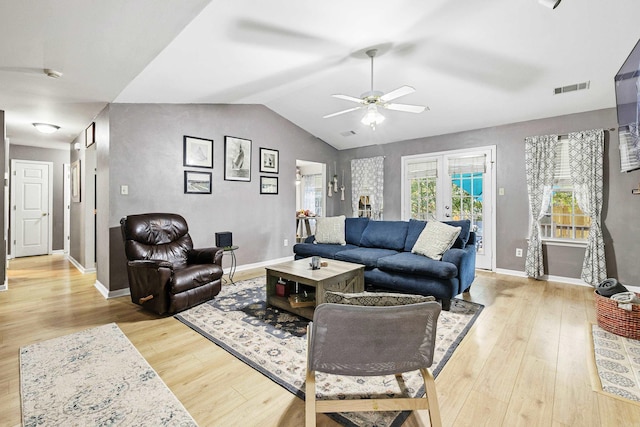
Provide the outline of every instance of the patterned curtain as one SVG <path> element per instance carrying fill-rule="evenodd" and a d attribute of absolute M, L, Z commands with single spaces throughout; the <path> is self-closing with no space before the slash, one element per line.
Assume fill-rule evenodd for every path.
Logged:
<path fill-rule="evenodd" d="M 544 275 L 542 244 L 540 236 L 540 223 L 551 200 L 555 162 L 556 146 L 558 139 L 557 135 L 525 137 L 525 160 L 527 187 L 530 211 L 532 218 L 525 267 L 526 276 L 537 278 Z"/>
<path fill-rule="evenodd" d="M 352 208 L 354 217 L 358 217 L 358 203 L 361 195 L 369 195 L 373 219 L 382 219 L 383 213 L 384 166 L 384 157 L 380 156 L 375 158 L 357 159 L 351 160 L 352 188 Z"/>
<path fill-rule="evenodd" d="M 578 205 L 583 212 L 591 218 L 591 224 L 589 232 L 581 276 L 584 281 L 594 286 L 607 278 L 604 242 L 601 225 L 601 213 L 603 202 L 603 167 L 604 133 L 602 129 L 569 133 L 569 154 L 570 160 L 569 164 L 572 184 Z"/>

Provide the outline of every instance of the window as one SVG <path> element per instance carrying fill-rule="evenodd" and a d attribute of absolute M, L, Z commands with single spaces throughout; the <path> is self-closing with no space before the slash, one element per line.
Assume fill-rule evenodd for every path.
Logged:
<path fill-rule="evenodd" d="M 407 164 L 407 176 L 410 186 L 410 218 L 427 221 L 436 219 L 436 195 L 437 173 L 437 160 L 423 161 Z"/>
<path fill-rule="evenodd" d="M 576 200 L 570 176 L 568 138 L 560 138 L 556 147 L 556 163 L 551 198 L 547 211 L 541 221 L 541 237 L 545 240 L 557 240 L 586 241 L 588 236 L 591 223 L 590 217 L 586 216 L 579 207 Z"/>
<path fill-rule="evenodd" d="M 303 184 L 303 192 L 302 209 L 311 211 L 313 213 L 317 216 L 323 216 L 322 205 L 323 198 L 324 182 L 322 178 L 322 174 L 314 174 L 312 175 L 304 175 L 302 180 Z"/>

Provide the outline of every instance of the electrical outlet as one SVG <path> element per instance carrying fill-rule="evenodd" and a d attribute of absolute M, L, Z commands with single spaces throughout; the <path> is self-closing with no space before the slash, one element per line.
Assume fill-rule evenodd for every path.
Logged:
<path fill-rule="evenodd" d="M 516 254 L 515 252 L 516 257 L 522 257 L 523 255 L 523 250 L 520 248 L 516 248 Z"/>
<path fill-rule="evenodd" d="M 128 185 L 121 185 L 120 189 L 121 193 L 121 195 L 127 195 L 129 194 L 128 189 Z"/>
<path fill-rule="evenodd" d="M 286 248 L 289 244 L 289 243 L 288 239 L 284 239 L 283 244 Z"/>

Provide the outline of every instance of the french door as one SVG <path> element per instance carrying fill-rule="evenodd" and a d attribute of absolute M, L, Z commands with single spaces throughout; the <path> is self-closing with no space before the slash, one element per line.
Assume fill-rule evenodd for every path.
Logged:
<path fill-rule="evenodd" d="M 467 219 L 471 221 L 471 229 L 476 232 L 476 268 L 494 270 L 495 266 L 493 257 L 495 236 L 494 230 L 495 218 L 494 188 L 495 174 L 493 167 L 495 156 L 495 146 L 471 149 L 450 151 L 402 157 L 402 216 L 404 220 L 410 219 L 447 221 Z"/>

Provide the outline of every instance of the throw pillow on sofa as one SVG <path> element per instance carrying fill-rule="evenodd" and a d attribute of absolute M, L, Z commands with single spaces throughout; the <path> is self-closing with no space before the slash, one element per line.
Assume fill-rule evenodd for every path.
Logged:
<path fill-rule="evenodd" d="M 346 245 L 345 234 L 345 215 L 334 217 L 320 217 L 316 218 L 315 243 L 334 244 Z"/>
<path fill-rule="evenodd" d="M 435 260 L 441 260 L 443 254 L 452 247 L 461 231 L 462 227 L 454 227 L 438 221 L 428 221 L 412 249 L 412 253 L 423 255 Z"/>

